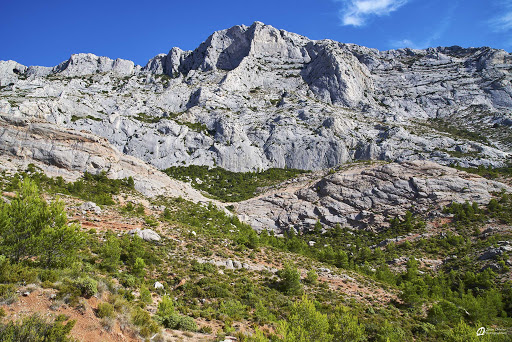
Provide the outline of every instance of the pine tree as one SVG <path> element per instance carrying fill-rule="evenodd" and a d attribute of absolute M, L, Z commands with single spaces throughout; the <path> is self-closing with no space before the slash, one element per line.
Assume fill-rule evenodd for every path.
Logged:
<path fill-rule="evenodd" d="M 278 330 L 283 337 L 282 342 L 307 342 L 311 341 L 320 342 L 325 342 L 332 341 L 332 336 L 329 332 L 329 323 L 327 315 L 321 313 L 316 310 L 314 303 L 305 296 L 303 296 L 301 301 L 293 304 L 290 315 L 287 321 L 281 321 Z"/>
<path fill-rule="evenodd" d="M 56 200 L 49 204 L 40 196 L 36 184 L 28 178 L 19 185 L 20 189 L 18 195 L 9 203 L 0 202 L 0 243 L 2 254 L 10 258 L 12 262 L 16 263 L 24 259 L 36 257 L 43 267 L 47 268 L 54 267 L 63 267 L 71 264 L 76 257 L 78 249 L 82 246 L 84 238 L 77 225 L 68 225 L 64 205 L 61 201 Z"/>

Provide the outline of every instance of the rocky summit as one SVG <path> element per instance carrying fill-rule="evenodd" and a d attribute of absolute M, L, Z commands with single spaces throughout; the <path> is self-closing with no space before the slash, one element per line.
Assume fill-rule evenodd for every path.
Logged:
<path fill-rule="evenodd" d="M 130 61 L 77 53 L 55 67 L 25 66 L 12 61 L 0 61 L 0 111 L 3 116 L 25 120 L 38 120 L 63 130 L 85 131 L 106 139 L 119 152 L 141 159 L 159 169 L 175 166 L 198 165 L 218 166 L 231 171 L 253 171 L 273 168 L 324 169 L 355 160 L 384 160 L 400 162 L 423 159 L 445 164 L 502 166 L 512 151 L 509 130 L 512 125 L 512 54 L 486 47 L 480 48 L 442 47 L 421 50 L 405 49 L 382 51 L 329 40 L 313 40 L 256 22 L 250 26 L 237 26 L 214 33 L 192 52 L 173 47 L 168 53 L 155 56 L 143 67 Z"/>

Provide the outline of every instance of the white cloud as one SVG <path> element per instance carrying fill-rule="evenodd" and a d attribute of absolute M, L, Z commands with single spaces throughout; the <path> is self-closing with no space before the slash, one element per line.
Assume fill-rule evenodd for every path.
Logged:
<path fill-rule="evenodd" d="M 512 30 L 512 3 L 508 0 L 499 0 L 496 7 L 502 14 L 496 16 L 487 22 L 495 32 L 504 32 Z"/>
<path fill-rule="evenodd" d="M 491 24 L 496 31 L 507 31 L 512 29 L 512 11 L 509 12 L 503 15 L 492 20 Z"/>
<path fill-rule="evenodd" d="M 340 18 L 343 25 L 349 25 L 358 27 L 365 25 L 366 21 L 369 17 L 387 15 L 405 5 L 410 0 L 334 0 L 342 3 L 343 7 L 340 11 Z"/>

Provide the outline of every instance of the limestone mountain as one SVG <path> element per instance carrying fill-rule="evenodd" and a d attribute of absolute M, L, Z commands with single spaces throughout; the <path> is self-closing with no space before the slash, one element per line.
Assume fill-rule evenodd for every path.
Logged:
<path fill-rule="evenodd" d="M 256 22 L 250 26 L 237 26 L 214 33 L 193 52 L 172 48 L 169 53 L 156 56 L 143 67 L 126 60 L 114 60 L 89 54 L 78 54 L 54 67 L 24 66 L 13 61 L 0 61 L 0 113 L 10 117 L 31 117 L 68 129 L 83 130 L 106 139 L 121 152 L 139 158 L 161 170 L 171 166 L 201 165 L 218 166 L 233 171 L 253 171 L 274 167 L 319 170 L 355 160 L 379 159 L 402 162 L 417 159 L 426 159 L 445 164 L 458 163 L 463 166 L 504 165 L 511 151 L 510 128 L 512 124 L 512 55 L 502 50 L 487 48 L 440 47 L 423 50 L 404 49 L 383 51 L 327 40 L 313 40 Z"/>

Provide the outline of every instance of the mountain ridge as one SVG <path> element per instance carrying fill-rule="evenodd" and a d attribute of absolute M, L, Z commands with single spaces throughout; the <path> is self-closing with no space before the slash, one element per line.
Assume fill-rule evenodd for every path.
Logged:
<path fill-rule="evenodd" d="M 355 160 L 370 159 L 405 161 L 419 158 L 463 166 L 504 165 L 510 153 L 509 128 L 511 122 L 512 94 L 511 78 L 512 55 L 502 50 L 452 47 L 421 50 L 404 49 L 383 51 L 327 40 L 312 40 L 256 21 L 252 26 L 238 26 L 215 32 L 194 50 L 188 52 L 174 47 L 168 53 L 155 56 L 143 67 L 126 60 L 78 54 L 54 67 L 25 67 L 13 61 L 0 62 L 0 84 L 3 88 L 0 108 L 5 114 L 17 115 L 24 110 L 55 123 L 79 130 L 83 129 L 106 138 L 120 151 L 137 157 L 160 169 L 182 165 L 216 165 L 232 171 L 251 171 L 276 167 L 307 169 L 324 169 Z"/>

